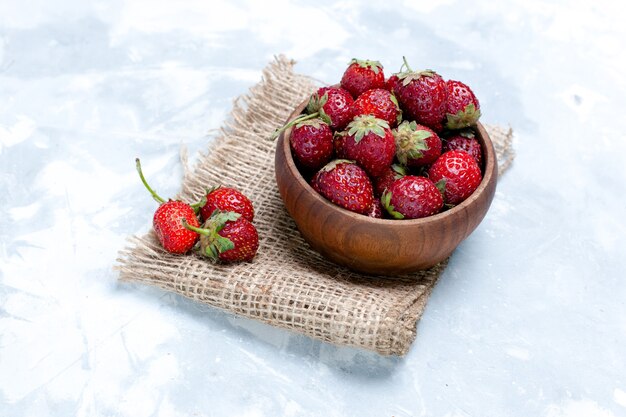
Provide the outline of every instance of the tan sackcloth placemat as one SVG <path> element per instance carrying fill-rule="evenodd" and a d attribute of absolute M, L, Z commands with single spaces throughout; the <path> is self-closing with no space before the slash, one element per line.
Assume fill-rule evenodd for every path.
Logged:
<path fill-rule="evenodd" d="M 356 346 L 386 355 L 405 355 L 416 336 L 416 326 L 433 286 L 445 267 L 446 261 L 426 271 L 393 278 L 374 277 L 358 274 L 325 260 L 305 243 L 283 206 L 274 178 L 274 158 L 275 142 L 270 139 L 271 133 L 283 123 L 295 107 L 311 94 L 315 87 L 311 78 L 293 73 L 294 62 L 280 55 L 264 70 L 262 82 L 251 88 L 249 94 L 236 100 L 231 116 L 206 155 L 201 155 L 195 168 L 185 173 L 180 197 L 185 201 L 197 201 L 209 186 L 220 184 L 237 188 L 250 197 L 255 207 L 255 223 L 260 237 L 260 249 L 253 262 L 230 265 L 216 265 L 197 255 L 171 255 L 162 250 L 152 232 L 142 237 L 131 237 L 128 247 L 120 251 L 117 266 L 121 280 L 151 284 L 233 313 L 258 320 L 338 345 Z M 501 169 L 507 168 L 513 158 L 511 143 L 512 130 L 487 126 L 497 151 Z"/>

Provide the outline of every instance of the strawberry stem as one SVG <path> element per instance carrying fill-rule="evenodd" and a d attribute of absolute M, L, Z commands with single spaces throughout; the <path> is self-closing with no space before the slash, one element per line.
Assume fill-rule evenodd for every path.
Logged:
<path fill-rule="evenodd" d="M 186 220 L 183 217 L 182 222 L 183 226 L 187 229 L 195 232 L 200 234 L 208 236 L 211 235 L 211 231 L 210 231 L 206 229 L 196 227 L 188 224 Z"/>
<path fill-rule="evenodd" d="M 278 129 L 272 134 L 271 139 L 273 139 L 277 138 L 280 134 L 282 132 L 292 126 L 304 121 L 319 117 L 319 112 L 315 112 L 307 115 L 302 115 L 293 120 L 282 127 Z"/>
<path fill-rule="evenodd" d="M 411 69 L 405 56 L 403 56 L 403 62 L 406 67 L 406 68 L 408 72 L 412 72 L 412 69 Z"/>
<path fill-rule="evenodd" d="M 160 204 L 165 203 L 165 200 L 156 193 L 148 184 L 144 176 L 141 168 L 140 159 L 136 157 L 136 168 L 138 172 L 142 182 L 146 188 L 150 193 L 155 200 Z"/>

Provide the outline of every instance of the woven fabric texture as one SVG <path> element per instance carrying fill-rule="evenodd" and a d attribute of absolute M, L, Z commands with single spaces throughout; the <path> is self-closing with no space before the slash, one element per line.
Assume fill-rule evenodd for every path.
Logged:
<path fill-rule="evenodd" d="M 196 167 L 185 173 L 179 198 L 185 201 L 197 201 L 209 186 L 220 184 L 237 188 L 253 201 L 255 208 L 255 223 L 260 237 L 260 247 L 254 262 L 228 265 L 215 264 L 195 254 L 171 255 L 162 250 L 153 232 L 141 237 L 131 237 L 128 246 L 121 250 L 116 267 L 122 280 L 154 285 L 224 310 L 307 335 L 333 344 L 354 346 L 378 352 L 382 355 L 405 355 L 416 336 L 416 328 L 434 284 L 446 266 L 444 262 L 426 271 L 392 278 L 361 275 L 327 261 L 309 247 L 300 235 L 294 223 L 285 210 L 275 182 L 274 171 L 275 142 L 270 139 L 272 132 L 284 122 L 295 107 L 311 94 L 315 87 L 313 80 L 293 71 L 294 62 L 280 55 L 263 71 L 263 80 L 235 102 L 231 116 L 206 154 L 200 156 Z M 512 130 L 491 126 L 486 127 L 495 145 L 501 170 L 508 167 L 514 156 L 511 144 Z"/>

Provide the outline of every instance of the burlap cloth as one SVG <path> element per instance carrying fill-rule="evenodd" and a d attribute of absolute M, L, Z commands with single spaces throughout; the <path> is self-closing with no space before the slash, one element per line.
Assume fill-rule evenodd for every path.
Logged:
<path fill-rule="evenodd" d="M 446 261 L 428 270 L 391 279 L 358 274 L 325 260 L 305 243 L 283 206 L 274 178 L 274 160 L 275 142 L 270 139 L 271 133 L 284 122 L 293 109 L 314 91 L 314 82 L 308 77 L 294 73 L 294 62 L 280 56 L 263 71 L 263 80 L 251 89 L 249 94 L 236 100 L 230 118 L 205 155 L 201 155 L 195 169 L 186 172 L 179 197 L 186 201 L 197 201 L 208 186 L 220 184 L 237 188 L 250 197 L 255 207 L 255 223 L 260 237 L 260 248 L 254 262 L 231 265 L 216 265 L 194 254 L 182 256 L 169 254 L 162 250 L 152 232 L 142 237 L 130 237 L 129 246 L 120 251 L 117 266 L 121 280 L 147 283 L 231 312 L 304 334 L 333 344 L 356 346 L 386 355 L 405 355 L 416 336 L 416 326 L 435 283 L 446 265 Z M 501 170 L 506 169 L 513 158 L 511 130 L 492 126 L 486 126 L 496 147 Z"/>

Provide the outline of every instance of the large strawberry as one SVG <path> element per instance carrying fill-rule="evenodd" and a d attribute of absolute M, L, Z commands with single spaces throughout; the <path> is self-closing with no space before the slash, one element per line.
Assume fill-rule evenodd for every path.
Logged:
<path fill-rule="evenodd" d="M 440 132 L 443 128 L 443 124 L 446 114 L 446 102 L 447 95 L 446 84 L 442 77 L 432 70 L 414 71 L 410 68 L 405 58 L 403 57 L 406 70 L 398 74 L 393 90 L 397 98 L 404 113 L 405 118 L 415 121 L 432 129 L 436 132 Z"/>
<path fill-rule="evenodd" d="M 333 203 L 354 212 L 364 214 L 368 213 L 373 203 L 373 191 L 371 182 L 365 171 L 352 161 L 339 159 L 331 161 L 316 173 L 311 182 L 312 188 Z"/>
<path fill-rule="evenodd" d="M 387 90 L 383 89 L 371 89 L 358 96 L 354 103 L 354 116 L 365 115 L 369 114 L 386 121 L 391 127 L 395 127 L 402 119 L 402 114 L 395 96 Z"/>
<path fill-rule="evenodd" d="M 454 205 L 458 204 L 470 196 L 479 185 L 482 179 L 482 175 L 479 167 L 474 158 L 464 151 L 449 151 L 442 154 L 439 158 L 429 169 L 428 174 L 429 178 L 436 184 L 438 188 L 443 189 L 445 204 Z"/>
<path fill-rule="evenodd" d="M 398 164 L 393 164 L 385 170 L 380 176 L 373 178 L 374 190 L 374 195 L 379 198 L 384 192 L 388 188 L 398 179 L 402 178 L 403 176 L 407 175 L 407 171 L 405 166 Z"/>
<path fill-rule="evenodd" d="M 331 158 L 333 154 L 333 133 L 328 125 L 318 118 L 304 121 L 295 125 L 291 132 L 290 139 L 290 146 L 295 157 L 301 165 L 307 168 L 316 170 L 327 163 Z"/>
<path fill-rule="evenodd" d="M 342 77 L 341 82 L 341 87 L 349 92 L 355 99 L 368 90 L 376 88 L 384 88 L 385 84 L 385 79 L 382 64 L 377 61 L 352 59 Z"/>
<path fill-rule="evenodd" d="M 459 81 L 451 80 L 446 81 L 447 96 L 446 119 L 446 128 L 451 129 L 459 129 L 475 125 L 481 115 L 479 102 L 472 90 L 465 84 Z"/>
<path fill-rule="evenodd" d="M 431 164 L 440 156 L 442 149 L 442 142 L 438 135 L 432 130 L 425 126 L 420 125 L 413 121 L 403 121 L 393 132 L 396 143 L 396 154 L 399 162 L 404 165 L 411 167 L 417 167 Z"/>
<path fill-rule="evenodd" d="M 370 115 L 363 115 L 355 118 L 347 127 L 347 134 L 344 139 L 343 148 L 347 159 L 355 160 L 368 174 L 374 177 L 381 175 L 392 163 L 396 152 L 396 146 L 394 138 L 387 122 Z"/>
<path fill-rule="evenodd" d="M 353 108 L 354 100 L 348 91 L 341 88 L 331 87 L 322 87 L 312 94 L 310 98 L 304 114 L 299 116 L 290 122 L 279 128 L 278 128 L 271 137 L 276 138 L 283 131 L 290 127 L 311 119 L 319 118 L 330 126 L 333 131 L 338 131 L 343 130 L 353 117 Z"/>
<path fill-rule="evenodd" d="M 202 228 L 185 223 L 185 227 L 194 232 L 200 235 L 200 242 L 201 254 L 215 261 L 231 262 L 248 261 L 252 260 L 256 254 L 259 246 L 259 240 L 257 230 L 251 223 L 238 213 L 232 212 L 224 212 L 216 210 L 204 224 Z"/>
<path fill-rule="evenodd" d="M 441 193 L 429 178 L 408 175 L 397 180 L 382 194 L 381 201 L 383 206 L 391 216 L 397 219 L 413 219 L 425 217 L 438 213 L 443 208 L 443 199 Z"/>
<path fill-rule="evenodd" d="M 461 132 L 447 138 L 444 142 L 443 147 L 443 151 L 448 151 L 453 150 L 464 151 L 470 154 L 476 161 L 480 168 L 482 164 L 482 148 L 472 131 L 462 131 Z"/>
<path fill-rule="evenodd" d="M 153 228 L 158 239 L 164 249 L 169 252 L 175 254 L 182 254 L 191 250 L 198 240 L 199 236 L 198 233 L 186 229 L 183 224 L 184 221 L 194 226 L 200 226 L 196 213 L 199 208 L 205 201 L 192 205 L 176 200 L 165 200 L 158 195 L 148 184 L 143 174 L 141 167 L 140 161 L 137 157 L 136 162 L 136 168 L 143 184 L 155 200 L 160 204 L 154 214 L 153 221 Z"/>
<path fill-rule="evenodd" d="M 215 210 L 234 212 L 242 215 L 242 217 L 251 222 L 254 220 L 254 210 L 251 201 L 241 192 L 233 188 L 219 186 L 207 190 L 206 202 L 200 209 L 201 218 L 205 221 L 212 215 Z"/>

